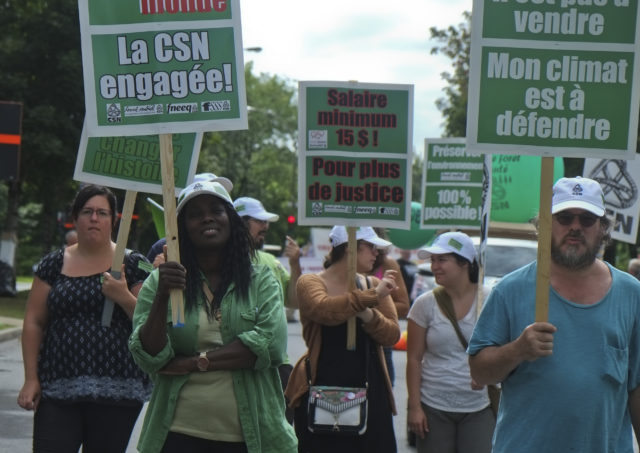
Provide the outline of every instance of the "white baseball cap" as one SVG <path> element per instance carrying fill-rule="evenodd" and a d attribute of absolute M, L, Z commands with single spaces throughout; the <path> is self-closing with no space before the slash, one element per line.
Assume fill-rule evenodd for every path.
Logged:
<path fill-rule="evenodd" d="M 219 198 L 231 205 L 233 204 L 231 197 L 223 185 L 218 182 L 205 181 L 201 182 L 198 181 L 191 184 L 182 190 L 178 199 L 177 214 L 179 214 L 188 201 L 197 196 L 206 194 L 207 195 L 211 195 Z"/>
<path fill-rule="evenodd" d="M 227 192 L 231 192 L 233 189 L 233 183 L 227 177 L 217 176 L 213 173 L 199 173 L 194 176 L 192 183 L 199 182 L 205 182 L 207 181 L 220 183 L 225 189 Z"/>
<path fill-rule="evenodd" d="M 261 202 L 256 199 L 248 197 L 240 197 L 233 202 L 234 208 L 241 217 L 248 216 L 258 220 L 270 222 L 274 222 L 279 219 L 279 215 L 269 212 L 267 212 Z"/>
<path fill-rule="evenodd" d="M 577 208 L 586 210 L 601 218 L 605 213 L 604 195 L 600 185 L 597 181 L 579 176 L 572 178 L 561 177 L 553 186 L 552 209 L 552 215 L 567 209 Z"/>
<path fill-rule="evenodd" d="M 356 240 L 363 240 L 382 248 L 388 248 L 392 243 L 383 239 L 378 236 L 372 227 L 359 227 L 356 231 Z M 348 242 L 348 234 L 345 226 L 334 226 L 329 235 L 330 240 L 333 247 L 336 247 L 344 243 Z"/>
<path fill-rule="evenodd" d="M 472 262 L 477 258 L 477 252 L 470 237 L 464 233 L 460 232 L 447 232 L 436 237 L 431 246 L 421 248 L 417 253 L 418 259 L 427 259 L 433 254 L 443 254 L 454 253 Z"/>

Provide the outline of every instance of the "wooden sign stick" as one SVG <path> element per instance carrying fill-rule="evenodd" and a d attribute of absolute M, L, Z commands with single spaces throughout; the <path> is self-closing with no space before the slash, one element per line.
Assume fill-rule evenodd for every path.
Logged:
<path fill-rule="evenodd" d="M 536 300 L 535 315 L 535 322 L 548 321 L 549 292 L 551 243 L 551 209 L 553 178 L 553 169 L 554 157 L 542 157 L 541 168 L 540 200 L 538 242 L 537 259 Z"/>
<path fill-rule="evenodd" d="M 356 227 L 347 227 L 348 243 L 347 254 L 348 264 L 348 285 L 349 291 L 355 290 L 356 286 L 357 254 Z M 347 344 L 346 346 L 348 350 L 353 351 L 356 349 L 356 319 L 355 316 L 348 319 L 347 324 Z"/>
<path fill-rule="evenodd" d="M 120 279 L 121 275 L 121 269 L 124 259 L 133 212 L 137 195 L 136 191 L 126 190 L 125 195 L 124 203 L 119 224 L 118 233 L 116 243 L 116 247 L 112 261 L 110 273 L 115 279 Z M 102 326 L 107 327 L 111 325 L 112 316 L 114 308 L 114 303 L 110 298 L 105 298 L 102 314 L 101 321 Z"/>
<path fill-rule="evenodd" d="M 159 134 L 161 158 L 162 184 L 165 228 L 167 251 L 167 261 L 173 261 L 180 262 L 180 258 L 176 209 L 176 204 L 174 174 L 174 165 L 172 141 L 172 134 Z M 182 291 L 177 289 L 171 291 L 170 297 L 173 327 L 184 327 L 184 303 Z"/>

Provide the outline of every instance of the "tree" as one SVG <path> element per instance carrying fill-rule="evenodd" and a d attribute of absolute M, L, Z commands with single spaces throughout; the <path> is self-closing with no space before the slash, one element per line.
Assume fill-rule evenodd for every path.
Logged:
<path fill-rule="evenodd" d="M 465 21 L 459 24 L 457 28 L 450 26 L 446 29 L 430 28 L 431 39 L 441 42 L 440 46 L 431 47 L 431 55 L 443 54 L 452 60 L 453 73 L 444 72 L 440 75 L 449 85 L 444 90 L 446 97 L 437 100 L 436 105 L 444 116 L 445 137 L 466 137 L 466 129 L 467 101 L 471 39 L 470 30 L 471 13 L 466 10 L 463 14 Z"/>
<path fill-rule="evenodd" d="M 271 225 L 267 238 L 268 243 L 283 245 L 287 227 L 286 216 L 297 214 L 297 96 L 297 90 L 290 82 L 269 74 L 254 75 L 252 63 L 248 62 L 245 69 L 245 74 L 248 108 L 249 129 L 241 131 L 229 131 L 206 134 L 198 166 L 199 171 L 212 171 L 230 178 L 234 182 L 233 197 L 248 196 L 261 200 L 267 210 L 280 214 L 281 218 L 277 223 Z"/>
<path fill-rule="evenodd" d="M 18 221 L 27 220 L 35 225 L 35 231 L 19 227 L 19 244 L 23 244 L 36 256 L 24 256 L 19 245 L 17 260 L 18 267 L 28 267 L 53 245 L 58 243 L 56 223 L 58 211 L 65 211 L 75 189 L 72 178 L 84 113 L 84 103 L 77 2 L 70 0 L 6 0 L 0 4 L 0 27 L 3 31 L 0 37 L 0 99 L 23 102 L 23 130 L 19 181 L 12 184 L 9 206 L 31 206 L 29 219 L 19 217 Z M 8 212 L 4 223 L 14 221 L 14 213 Z"/>
<path fill-rule="evenodd" d="M 260 200 L 268 211 L 278 213 L 280 217 L 279 221 L 271 225 L 267 237 L 267 243 L 282 245 L 288 228 L 287 215 L 297 215 L 297 156 L 296 152 L 297 134 L 297 90 L 291 83 L 276 76 L 266 74 L 254 75 L 251 61 L 245 65 L 245 76 L 248 107 L 249 130 L 227 131 L 206 133 L 200 153 L 197 172 L 212 172 L 218 175 L 228 177 L 234 185 L 231 197 L 249 196 Z M 307 231 L 296 227 L 295 232 L 302 239 L 307 237 Z"/>

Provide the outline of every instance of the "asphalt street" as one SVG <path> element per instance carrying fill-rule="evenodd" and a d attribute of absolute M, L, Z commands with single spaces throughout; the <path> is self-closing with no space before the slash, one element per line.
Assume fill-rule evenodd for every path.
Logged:
<path fill-rule="evenodd" d="M 0 452 L 15 453 L 31 453 L 31 443 L 33 423 L 33 413 L 22 409 L 16 404 L 17 395 L 22 385 L 24 376 L 19 332 L 20 328 L 16 328 L 0 335 Z M 406 352 L 394 351 L 394 362 L 396 373 L 396 381 L 395 396 L 399 414 L 394 418 L 394 422 L 398 444 L 398 453 L 406 453 L 415 452 L 414 448 L 408 446 L 406 435 L 406 404 L 407 398 L 405 381 Z M 288 353 L 293 364 L 307 350 L 301 335 L 301 326 L 300 322 L 288 323 Z M 135 453 L 146 405 L 139 418 L 126 453 Z M 402 330 L 406 330 L 406 321 L 401 321 Z"/>
<path fill-rule="evenodd" d="M 22 409 L 16 404 L 16 399 L 23 382 L 23 370 L 21 348 L 19 338 L 19 327 L 0 333 L 0 452 L 15 453 L 31 453 L 32 420 L 33 414 Z M 402 351 L 394 351 L 393 356 L 396 378 L 396 383 L 394 391 L 399 414 L 394 419 L 398 449 L 398 453 L 415 453 L 416 450 L 408 445 L 406 434 L 406 406 L 407 396 L 405 380 L 406 353 Z M 288 323 L 288 350 L 290 358 L 293 364 L 307 350 L 301 335 L 301 326 L 300 322 Z M 137 453 L 136 445 L 140 432 L 145 406 L 136 425 L 126 453 Z M 406 321 L 400 321 L 402 330 L 406 330 Z M 639 453 L 638 445 L 634 443 L 634 453 Z"/>

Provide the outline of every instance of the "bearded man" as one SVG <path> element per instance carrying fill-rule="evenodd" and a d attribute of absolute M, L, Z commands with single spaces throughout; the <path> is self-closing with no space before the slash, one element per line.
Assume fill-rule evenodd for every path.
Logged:
<path fill-rule="evenodd" d="M 599 252 L 610 236 L 611 221 L 605 213 L 603 192 L 598 182 L 585 178 L 560 178 L 553 187 L 551 238 L 551 255 L 548 322 L 534 322 L 537 263 L 532 263 L 505 276 L 492 291 L 482 312 L 469 343 L 471 375 L 477 385 L 502 383 L 502 394 L 493 441 L 493 453 L 570 453 L 633 453 L 632 425 L 638 437 L 640 430 L 640 282 L 598 258 Z"/>

